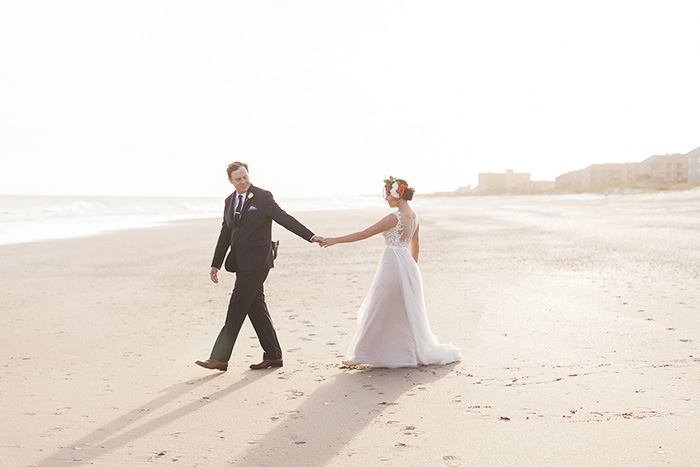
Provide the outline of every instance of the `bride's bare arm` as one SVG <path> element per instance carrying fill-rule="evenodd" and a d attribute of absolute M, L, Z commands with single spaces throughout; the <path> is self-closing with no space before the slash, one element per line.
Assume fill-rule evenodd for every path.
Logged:
<path fill-rule="evenodd" d="M 410 242 L 410 248 L 411 254 L 416 262 L 417 263 L 418 263 L 419 251 L 419 226 L 417 226 L 414 234 Z"/>
<path fill-rule="evenodd" d="M 327 247 L 339 243 L 348 243 L 360 241 L 385 231 L 395 226 L 399 222 L 394 214 L 389 214 L 376 223 L 364 230 L 339 237 L 326 237 L 322 246 Z"/>

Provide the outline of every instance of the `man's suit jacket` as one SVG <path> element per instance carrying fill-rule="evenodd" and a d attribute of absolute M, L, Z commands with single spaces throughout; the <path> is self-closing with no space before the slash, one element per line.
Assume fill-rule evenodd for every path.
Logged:
<path fill-rule="evenodd" d="M 222 225 L 211 266 L 220 269 L 226 257 L 225 264 L 226 270 L 232 272 L 253 271 L 272 268 L 274 266 L 271 241 L 271 229 L 273 220 L 295 234 L 310 242 L 314 234 L 293 217 L 279 207 L 270 192 L 251 185 L 241 212 L 241 216 L 237 225 L 234 220 L 234 211 L 236 192 L 226 198 Z"/>

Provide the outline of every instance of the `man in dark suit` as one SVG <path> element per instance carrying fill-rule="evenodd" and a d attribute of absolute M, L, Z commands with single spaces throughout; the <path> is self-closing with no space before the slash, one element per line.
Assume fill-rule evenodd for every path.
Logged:
<path fill-rule="evenodd" d="M 271 228 L 273 220 L 298 236 L 310 242 L 322 243 L 323 238 L 316 236 L 298 221 L 279 207 L 270 192 L 254 186 L 250 183 L 247 163 L 235 162 L 227 167 L 228 178 L 235 188 L 235 192 L 225 200 L 223 222 L 212 262 L 210 277 L 214 283 L 218 283 L 218 272 L 224 263 L 227 271 L 236 272 L 236 279 L 225 322 L 213 347 L 210 358 L 195 363 L 205 368 L 226 371 L 235 341 L 246 316 L 250 319 L 264 352 L 262 362 L 251 365 L 251 370 L 283 366 L 281 349 L 265 302 L 263 284 L 274 262 L 274 246 L 271 240 Z"/>

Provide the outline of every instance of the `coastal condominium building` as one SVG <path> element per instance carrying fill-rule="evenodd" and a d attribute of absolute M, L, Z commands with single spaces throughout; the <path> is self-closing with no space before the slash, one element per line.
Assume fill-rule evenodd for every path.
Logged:
<path fill-rule="evenodd" d="M 482 192 L 529 192 L 532 188 L 532 182 L 530 177 L 530 173 L 514 173 L 513 170 L 506 170 L 506 173 L 479 173 L 479 184 L 475 191 Z"/>
<path fill-rule="evenodd" d="M 640 170 L 639 163 L 623 163 L 617 164 L 610 163 L 606 164 L 595 164 L 590 166 L 584 170 L 584 183 L 589 187 L 593 187 L 602 186 L 607 184 L 624 182 L 633 180 L 639 176 Z"/>
<path fill-rule="evenodd" d="M 556 188 L 572 190 L 587 190 L 591 188 L 600 187 L 613 183 L 619 183 L 635 180 L 640 174 L 640 163 L 608 163 L 606 164 L 593 164 L 584 169 L 567 173 L 556 177 L 555 182 Z"/>
<path fill-rule="evenodd" d="M 662 156 L 660 155 L 653 156 L 641 162 L 641 173 L 649 175 L 652 180 L 667 182 L 688 182 L 689 176 L 689 154 L 671 154 Z"/>
<path fill-rule="evenodd" d="M 586 191 L 593 188 L 603 188 L 607 185 L 628 182 L 644 178 L 662 182 L 688 183 L 700 183 L 700 147 L 686 154 L 654 155 L 639 163 L 603 164 L 594 164 L 584 169 L 566 173 L 556 177 L 554 186 L 558 189 L 580 191 Z"/>
<path fill-rule="evenodd" d="M 687 154 L 688 160 L 688 183 L 700 183 L 700 147 Z"/>

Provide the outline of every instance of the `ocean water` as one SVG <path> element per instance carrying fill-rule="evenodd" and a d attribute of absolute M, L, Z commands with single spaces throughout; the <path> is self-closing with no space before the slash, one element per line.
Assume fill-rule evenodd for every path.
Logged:
<path fill-rule="evenodd" d="M 184 219 L 221 218 L 224 200 L 220 198 L 119 197 L 65 196 L 0 196 L 0 245 L 41 241 L 53 239 L 84 237 L 119 230 L 150 227 Z M 342 197 L 276 199 L 280 206 L 288 212 L 350 209 L 383 206 L 381 196 L 346 196 Z"/>

